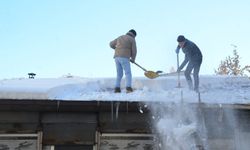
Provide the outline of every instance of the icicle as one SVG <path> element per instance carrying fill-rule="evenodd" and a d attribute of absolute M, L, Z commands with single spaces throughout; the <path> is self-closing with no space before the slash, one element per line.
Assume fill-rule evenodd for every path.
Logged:
<path fill-rule="evenodd" d="M 111 120 L 113 123 L 113 102 L 111 100 Z"/>
<path fill-rule="evenodd" d="M 138 108 L 140 113 L 143 113 L 143 111 L 140 105 L 139 108 Z"/>
<path fill-rule="evenodd" d="M 116 106 L 116 119 L 118 119 L 119 107 L 120 102 L 117 102 L 115 108 Z"/>
<path fill-rule="evenodd" d="M 138 110 L 140 113 L 144 113 L 142 109 L 143 105 L 142 107 L 143 104 L 142 103 L 138 103 L 137 108 L 138 106 Z"/>
<path fill-rule="evenodd" d="M 59 110 L 60 104 L 60 100 L 58 100 L 57 103 L 57 113 Z"/>

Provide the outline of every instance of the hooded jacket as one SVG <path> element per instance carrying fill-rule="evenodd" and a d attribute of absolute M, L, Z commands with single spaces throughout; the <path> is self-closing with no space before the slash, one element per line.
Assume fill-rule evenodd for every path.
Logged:
<path fill-rule="evenodd" d="M 115 50 L 114 57 L 120 57 L 131 58 L 134 62 L 136 57 L 137 51 L 136 43 L 135 39 L 135 35 L 133 33 L 129 32 L 125 35 L 120 36 L 114 40 L 110 42 L 110 47 Z"/>

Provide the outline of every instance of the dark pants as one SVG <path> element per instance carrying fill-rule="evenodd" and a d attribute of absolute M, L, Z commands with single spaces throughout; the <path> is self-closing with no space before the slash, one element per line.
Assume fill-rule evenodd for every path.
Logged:
<path fill-rule="evenodd" d="M 191 62 L 190 60 L 186 68 L 185 73 L 184 73 L 188 84 L 190 89 L 199 90 L 199 74 L 200 68 L 202 61 L 203 60 L 198 60 L 200 61 Z M 193 87 L 193 84 L 192 79 L 190 75 L 192 71 L 193 70 L 194 85 L 194 89 Z"/>

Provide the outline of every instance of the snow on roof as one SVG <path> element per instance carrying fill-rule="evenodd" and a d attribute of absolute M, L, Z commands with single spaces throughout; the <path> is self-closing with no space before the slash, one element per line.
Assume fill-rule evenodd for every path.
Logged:
<path fill-rule="evenodd" d="M 6 79 L 0 81 L 0 99 L 30 99 L 34 100 L 38 99 L 61 100 L 97 101 L 152 101 L 177 102 L 182 100 L 186 102 L 194 103 L 198 102 L 198 94 L 188 89 L 186 83 L 185 79 L 182 75 L 180 79 L 182 88 L 177 88 L 177 76 L 170 76 L 154 79 L 149 79 L 142 77 L 137 77 L 133 78 L 133 87 L 135 91 L 131 93 L 125 93 L 124 80 L 122 82 L 122 93 L 113 93 L 115 78 L 89 78 L 71 77 L 51 78 L 29 79 L 22 78 L 18 79 Z M 200 76 L 200 93 L 201 101 L 205 103 L 213 103 L 246 104 L 250 104 L 250 79 L 246 77 L 218 76 Z"/>

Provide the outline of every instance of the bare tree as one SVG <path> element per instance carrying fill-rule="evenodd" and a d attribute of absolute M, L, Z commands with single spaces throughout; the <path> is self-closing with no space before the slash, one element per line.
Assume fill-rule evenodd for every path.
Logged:
<path fill-rule="evenodd" d="M 237 47 L 236 45 L 232 45 L 234 48 L 233 52 L 233 56 L 232 57 L 230 56 L 226 57 L 226 59 L 222 61 L 221 62 L 217 70 L 215 70 L 215 73 L 219 75 L 230 75 L 241 76 L 246 75 L 245 72 L 246 70 L 249 74 L 250 72 L 250 65 L 247 65 L 242 68 L 240 64 L 240 58 L 238 53 L 237 52 Z"/>

